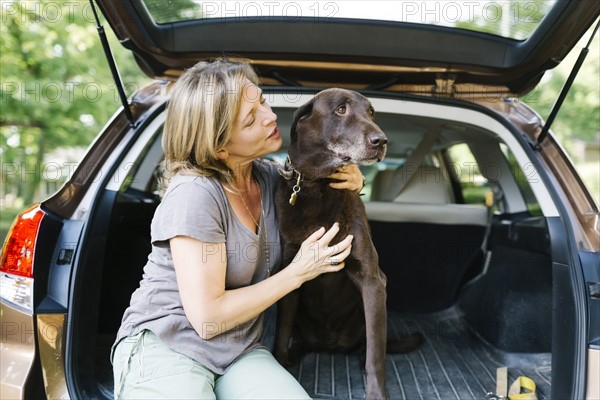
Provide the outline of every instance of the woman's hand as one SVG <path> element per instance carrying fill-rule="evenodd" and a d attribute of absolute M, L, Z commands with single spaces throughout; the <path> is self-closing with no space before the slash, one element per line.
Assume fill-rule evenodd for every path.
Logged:
<path fill-rule="evenodd" d="M 337 189 L 345 189 L 353 191 L 360 192 L 364 186 L 365 179 L 357 165 L 351 164 L 352 165 L 343 166 L 339 168 L 332 174 L 328 178 L 335 179 L 342 182 L 334 182 L 330 183 L 330 187 Z"/>
<path fill-rule="evenodd" d="M 325 231 L 325 228 L 321 228 L 309 236 L 302 244 L 295 258 L 285 270 L 292 271 L 299 280 L 300 285 L 305 282 L 315 278 L 323 273 L 336 272 L 345 267 L 345 260 L 351 252 L 351 244 L 353 236 L 349 235 L 342 241 L 330 247 L 329 242 L 336 236 L 339 231 L 339 224 L 336 222 L 329 230 Z"/>

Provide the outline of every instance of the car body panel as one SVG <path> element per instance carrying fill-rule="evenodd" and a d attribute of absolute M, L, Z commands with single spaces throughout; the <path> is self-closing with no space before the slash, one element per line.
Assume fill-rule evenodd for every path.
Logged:
<path fill-rule="evenodd" d="M 24 398 L 26 384 L 33 367 L 36 355 L 34 316 L 19 310 L 12 305 L 4 301 L 0 301 L 0 313 L 2 328 L 2 334 L 0 342 L 0 394 L 3 399 Z"/>
<path fill-rule="evenodd" d="M 575 218 L 572 219 L 579 221 L 578 227 L 574 227 L 579 250 L 600 251 L 600 215 L 597 206 L 588 190 L 575 170 L 572 162 L 553 137 L 549 137 L 541 144 L 539 152 L 542 157 L 557 178 L 556 183 L 562 190 L 562 194 L 565 198 L 563 204 L 571 205 Z"/>
<path fill-rule="evenodd" d="M 586 400 L 592 400 L 600 398 L 600 379 L 597 377 L 600 376 L 600 348 L 590 348 L 588 351 L 588 367 L 587 378 L 588 384 L 586 392 Z"/>
<path fill-rule="evenodd" d="M 64 335 L 66 324 L 66 314 L 39 314 L 37 317 L 37 336 L 46 392 L 48 398 L 64 399 L 69 398 L 69 394 L 66 383 L 65 372 L 65 339 Z"/>

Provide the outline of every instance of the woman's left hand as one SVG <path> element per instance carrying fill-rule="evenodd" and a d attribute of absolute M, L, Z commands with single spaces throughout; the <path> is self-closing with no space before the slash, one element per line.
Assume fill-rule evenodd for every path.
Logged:
<path fill-rule="evenodd" d="M 360 192 L 364 186 L 365 179 L 357 165 L 352 164 L 352 165 L 343 166 L 338 168 L 334 173 L 328 176 L 328 178 L 339 180 L 341 182 L 334 182 L 330 183 L 330 187 L 337 189 L 344 189 L 353 191 Z"/>

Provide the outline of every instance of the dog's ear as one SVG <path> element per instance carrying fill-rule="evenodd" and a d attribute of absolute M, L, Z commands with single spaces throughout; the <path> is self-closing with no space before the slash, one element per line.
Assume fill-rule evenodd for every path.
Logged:
<path fill-rule="evenodd" d="M 314 97 L 313 99 L 301 106 L 294 112 L 293 116 L 293 120 L 291 128 L 291 140 L 294 141 L 296 140 L 297 133 L 297 126 L 300 121 L 308 117 L 312 113 L 314 104 Z"/>

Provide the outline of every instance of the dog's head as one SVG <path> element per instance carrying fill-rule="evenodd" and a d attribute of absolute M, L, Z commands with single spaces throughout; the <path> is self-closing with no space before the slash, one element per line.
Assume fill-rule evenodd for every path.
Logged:
<path fill-rule="evenodd" d="M 374 121 L 374 110 L 369 100 L 357 92 L 349 90 L 334 88 L 319 92 L 313 99 L 296 110 L 294 114 L 291 132 L 291 142 L 289 154 L 294 166 L 304 174 L 313 178 L 321 178 L 329 175 L 338 167 L 350 164 L 359 164 L 366 165 L 381 161 L 385 156 L 387 145 L 387 138 Z"/>

